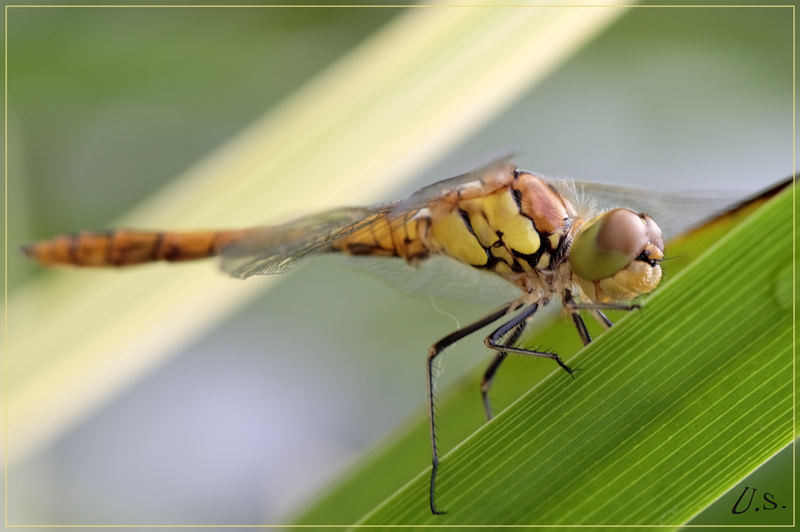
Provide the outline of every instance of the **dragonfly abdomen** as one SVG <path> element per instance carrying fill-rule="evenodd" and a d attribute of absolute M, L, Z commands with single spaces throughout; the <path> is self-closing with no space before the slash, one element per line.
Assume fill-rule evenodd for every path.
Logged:
<path fill-rule="evenodd" d="M 334 250 L 353 255 L 362 255 L 394 257 L 400 257 L 410 262 L 425 258 L 431 253 L 426 241 L 430 220 L 423 216 L 416 216 L 420 211 L 413 211 L 394 218 L 391 213 L 380 213 L 364 220 L 364 226 L 356 231 L 336 240 L 331 244 Z"/>
<path fill-rule="evenodd" d="M 236 239 L 240 231 L 197 231 L 193 232 L 147 231 L 117 229 L 104 232 L 82 232 L 70 235 L 66 235 L 24 246 L 23 253 L 45 265 L 61 264 L 87 267 L 126 266 L 155 261 L 181 261 L 205 258 L 218 254 L 221 249 Z"/>

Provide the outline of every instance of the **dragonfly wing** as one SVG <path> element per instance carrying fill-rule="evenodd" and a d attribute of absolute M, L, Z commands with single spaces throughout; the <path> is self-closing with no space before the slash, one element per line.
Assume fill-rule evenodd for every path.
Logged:
<path fill-rule="evenodd" d="M 550 179 L 548 180 L 579 209 L 583 208 L 592 212 L 599 212 L 621 207 L 649 214 L 660 227 L 666 240 L 690 229 L 737 204 L 743 195 L 730 191 L 701 191 L 689 193 L 650 190 L 595 183 L 572 181 L 562 181 Z"/>
<path fill-rule="evenodd" d="M 691 228 L 736 204 L 741 195 L 733 192 L 713 191 L 694 192 L 690 193 L 657 191 L 603 184 L 554 179 L 531 172 L 552 184 L 577 207 L 585 207 L 591 211 L 600 211 L 623 207 L 650 214 L 656 221 L 667 238 L 681 233 Z M 516 166 L 509 155 L 494 160 L 483 167 L 471 172 L 440 181 L 420 189 L 405 200 L 398 202 L 390 216 L 399 216 L 406 212 L 422 208 L 458 189 L 462 195 L 474 187 L 482 193 L 489 193 L 493 188 L 508 184 L 513 177 Z"/>
<path fill-rule="evenodd" d="M 480 185 L 483 189 L 495 183 L 499 186 L 507 183 L 513 175 L 516 165 L 511 162 L 512 155 L 508 155 L 492 160 L 489 164 L 470 172 L 436 182 L 418 190 L 406 199 L 399 202 L 394 209 L 395 213 L 402 213 L 426 207 L 430 202 L 439 199 L 453 191 L 463 187 L 468 188 L 470 184 L 474 183 L 476 187 Z"/>
<path fill-rule="evenodd" d="M 374 215 L 393 209 L 393 203 L 367 207 L 341 208 L 301 218 L 285 224 L 259 227 L 244 231 L 242 235 L 221 251 L 221 269 L 234 277 L 245 278 L 255 275 L 267 275 L 287 272 L 294 268 L 300 260 L 312 254 L 326 251 L 332 242 L 372 223 Z"/>
<path fill-rule="evenodd" d="M 360 256 L 349 257 L 346 262 L 348 266 L 380 280 L 404 295 L 417 299 L 429 297 L 463 303 L 482 303 L 488 305 L 498 305 L 521 296 L 519 289 L 498 275 L 477 269 L 444 255 L 434 255 L 411 267 L 403 259 L 395 258 Z"/>
<path fill-rule="evenodd" d="M 374 221 L 374 215 L 383 213 L 387 214 L 387 221 L 376 232 L 376 238 L 386 237 L 386 232 L 435 200 L 461 187 L 466 187 L 473 182 L 483 188 L 488 184 L 507 182 L 513 175 L 514 166 L 509 155 L 495 160 L 478 170 L 440 181 L 419 190 L 405 200 L 363 208 L 346 208 L 332 210 L 281 225 L 260 227 L 247 231 L 233 243 L 222 250 L 222 270 L 235 277 L 244 278 L 254 275 L 263 275 L 281 273 L 291 270 L 304 256 L 326 250 L 327 246 L 339 238 L 363 228 Z"/>

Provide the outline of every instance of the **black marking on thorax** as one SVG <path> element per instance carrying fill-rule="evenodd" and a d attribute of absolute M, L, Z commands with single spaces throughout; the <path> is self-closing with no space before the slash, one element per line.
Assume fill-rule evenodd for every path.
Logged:
<path fill-rule="evenodd" d="M 498 230 L 497 229 L 496 234 L 498 236 L 498 240 L 492 244 L 493 249 L 494 248 L 505 247 L 504 242 L 503 244 L 502 238 L 504 233 L 502 231 Z"/>
<path fill-rule="evenodd" d="M 510 188 L 512 195 L 512 196 L 516 204 L 517 208 L 520 213 L 524 215 L 522 212 L 522 192 L 519 190 L 512 187 Z"/>
<path fill-rule="evenodd" d="M 554 251 L 552 255 L 551 262 L 552 269 L 554 269 L 566 259 L 572 242 L 572 238 L 570 238 L 571 228 L 574 222 L 574 218 L 568 218 L 564 220 L 562 232 L 557 248 Z"/>
<path fill-rule="evenodd" d="M 543 254 L 550 251 L 549 243 L 549 239 L 540 237 L 540 246 L 533 254 L 527 254 L 521 253 L 513 249 L 510 250 L 513 256 L 520 259 L 525 260 L 532 269 L 537 269 L 537 265 Z"/>
<path fill-rule="evenodd" d="M 474 230 L 470 221 L 468 212 L 458 207 L 457 211 L 462 221 L 467 229 L 481 247 L 485 251 L 487 259 L 485 263 L 481 265 L 472 265 L 479 268 L 485 268 L 490 269 L 497 263 L 498 259 L 491 254 L 490 250 L 483 245 Z"/>

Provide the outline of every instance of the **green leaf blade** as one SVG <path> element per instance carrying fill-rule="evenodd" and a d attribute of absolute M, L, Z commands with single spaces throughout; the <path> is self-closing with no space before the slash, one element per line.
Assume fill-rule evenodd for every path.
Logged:
<path fill-rule="evenodd" d="M 776 296 L 782 271 L 792 264 L 792 198 L 789 190 L 756 214 L 650 299 L 641 312 L 620 322 L 613 333 L 601 337 L 569 363 L 583 370 L 573 382 L 564 374 L 555 373 L 442 460 L 437 494 L 440 505 L 451 512 L 444 516 L 431 516 L 427 507 L 427 472 L 423 473 L 365 518 L 365 524 L 683 524 L 792 439 L 792 313 Z"/>

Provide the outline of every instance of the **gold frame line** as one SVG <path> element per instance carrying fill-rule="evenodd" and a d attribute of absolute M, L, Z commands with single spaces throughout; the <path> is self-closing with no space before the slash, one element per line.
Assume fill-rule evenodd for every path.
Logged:
<path fill-rule="evenodd" d="M 353 4 L 326 5 L 322 4 L 231 4 L 227 5 L 207 4 L 10 4 L 4 5 L 4 96 L 3 101 L 4 125 L 4 166 L 3 170 L 4 238 L 3 336 L 2 349 L 3 388 L 4 524 L 6 528 L 235 528 L 402 528 L 484 528 L 488 525 L 450 524 L 405 525 L 397 524 L 374 525 L 358 524 L 315 524 L 311 525 L 291 524 L 48 524 L 9 524 L 8 519 L 8 344 L 8 12 L 9 8 L 297 8 L 301 9 L 318 8 L 473 8 L 479 7 L 512 8 L 541 7 L 583 8 L 596 7 L 661 8 L 791 8 L 792 14 L 792 165 L 794 190 L 792 197 L 793 210 L 792 245 L 793 252 L 792 287 L 792 301 L 793 335 L 792 344 L 793 388 L 792 419 L 793 427 L 792 455 L 793 469 L 792 482 L 793 500 L 796 500 L 796 458 L 797 452 L 796 377 L 797 341 L 796 284 L 796 218 L 797 176 L 796 143 L 797 139 L 796 120 L 796 7 L 794 3 L 776 4 L 655 4 L 647 5 L 601 4 L 505 3 L 501 4 L 483 3 L 462 3 L 458 4 L 382 4 L 365 5 Z M 625 524 L 603 525 L 537 524 L 516 525 L 489 525 L 494 528 L 533 528 L 538 527 L 573 528 L 753 528 L 753 525 L 633 525 Z M 791 525 L 764 524 L 760 528 L 795 528 L 797 507 L 793 507 L 793 520 Z"/>

